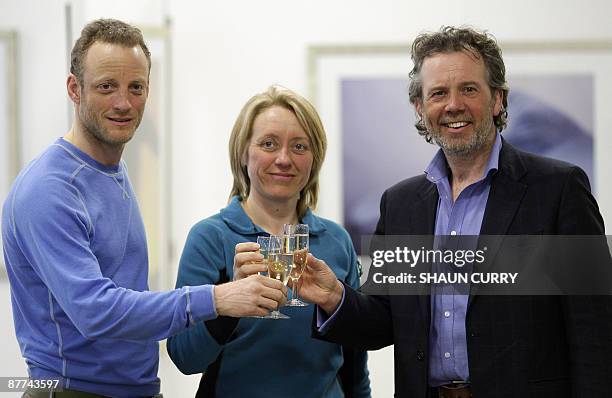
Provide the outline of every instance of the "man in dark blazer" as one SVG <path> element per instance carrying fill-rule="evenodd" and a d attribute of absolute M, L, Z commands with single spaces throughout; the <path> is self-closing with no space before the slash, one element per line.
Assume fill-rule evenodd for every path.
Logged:
<path fill-rule="evenodd" d="M 395 344 L 395 396 L 408 398 L 575 397 L 611 397 L 612 386 L 612 304 L 610 296 L 440 295 L 364 295 L 341 284 L 323 262 L 311 256 L 300 290 L 304 298 L 317 304 L 314 331 L 318 338 L 370 351 Z M 441 148 L 423 175 L 407 179 L 388 189 L 382 196 L 376 235 L 604 235 L 604 223 L 584 172 L 576 166 L 519 151 L 503 140 L 500 134 L 506 123 L 508 90 L 501 51 L 491 35 L 468 28 L 446 27 L 437 32 L 420 35 L 413 44 L 412 55 L 415 66 L 411 73 L 410 98 L 420 118 L 416 127 L 428 142 L 434 141 Z"/>

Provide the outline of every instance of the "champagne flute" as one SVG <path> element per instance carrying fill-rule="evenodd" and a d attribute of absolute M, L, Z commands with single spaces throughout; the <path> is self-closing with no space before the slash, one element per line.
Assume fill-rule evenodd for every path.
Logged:
<path fill-rule="evenodd" d="M 258 243 L 260 247 L 259 249 L 259 253 L 263 255 L 264 259 L 263 257 L 262 263 L 266 265 L 267 268 L 268 256 L 268 254 L 270 238 L 269 236 L 258 236 L 257 239 L 257 243 Z M 265 271 L 260 271 L 262 272 L 258 272 L 259 275 L 265 275 Z"/>
<path fill-rule="evenodd" d="M 294 237 L 293 260 L 293 265 L 291 269 L 290 277 L 292 281 L 292 299 L 287 304 L 287 306 L 307 306 L 308 304 L 299 299 L 299 281 L 306 265 L 306 260 L 309 249 L 309 228 L 307 224 L 296 224 L 298 225 L 293 225 L 291 229 Z"/>
<path fill-rule="evenodd" d="M 271 235 L 269 239 L 268 258 L 268 275 L 270 278 L 279 280 L 286 286 L 292 263 L 292 254 L 287 256 L 283 249 L 283 239 L 279 236 Z M 289 319 L 290 317 L 276 310 L 269 312 L 271 313 L 263 318 L 271 319 Z"/>
<path fill-rule="evenodd" d="M 258 236 L 256 241 L 260 247 L 258 251 L 264 257 L 261 263 L 265 265 L 267 270 L 268 255 L 270 238 L 269 236 Z M 249 318 L 269 318 L 269 315 L 265 316 L 249 316 Z M 267 271 L 259 271 L 258 275 L 266 276 Z"/>
<path fill-rule="evenodd" d="M 283 224 L 283 250 L 287 253 L 294 253 L 295 249 L 295 224 Z M 292 298 L 286 302 L 286 306 L 296 306 L 294 303 L 294 288 L 291 289 L 292 294 Z M 293 280 L 291 276 L 293 272 L 293 266 L 289 275 L 289 278 Z"/>

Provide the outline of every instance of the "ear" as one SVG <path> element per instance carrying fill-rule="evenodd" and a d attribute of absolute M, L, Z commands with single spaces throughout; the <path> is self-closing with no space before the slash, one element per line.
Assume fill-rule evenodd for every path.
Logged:
<path fill-rule="evenodd" d="M 71 73 L 68 77 L 66 82 L 67 90 L 68 95 L 73 102 L 77 105 L 80 104 L 81 87 L 76 76 Z"/>
<path fill-rule="evenodd" d="M 493 113 L 494 117 L 500 116 L 499 115 L 502 109 L 502 104 L 503 94 L 502 90 L 497 89 L 494 94 L 495 104 L 494 102 Z"/>
<path fill-rule="evenodd" d="M 423 108 L 422 103 L 420 100 L 416 100 L 414 103 L 415 110 L 419 117 L 422 118 L 423 116 Z"/>

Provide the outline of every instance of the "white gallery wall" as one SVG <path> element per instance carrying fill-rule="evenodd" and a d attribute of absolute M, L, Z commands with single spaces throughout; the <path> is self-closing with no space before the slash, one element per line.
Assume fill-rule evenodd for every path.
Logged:
<path fill-rule="evenodd" d="M 173 221 L 170 232 L 174 245 L 173 259 L 169 265 L 175 273 L 179 255 L 188 230 L 195 222 L 216 212 L 226 203 L 231 183 L 227 151 L 227 142 L 232 125 L 241 107 L 250 96 L 277 82 L 306 95 L 307 88 L 306 47 L 315 44 L 407 43 L 423 30 L 434 30 L 445 24 L 469 24 L 489 30 L 502 42 L 597 40 L 612 40 L 611 3 L 606 0 L 583 1 L 557 0 L 517 0 L 513 2 L 494 0 L 440 0 L 435 2 L 390 0 L 368 1 L 363 0 L 311 1 L 264 0 L 256 1 L 111 1 L 71 1 L 74 21 L 85 21 L 100 17 L 112 17 L 143 25 L 161 25 L 166 15 L 171 18 L 173 39 L 172 146 L 172 187 Z M 69 106 L 65 90 L 67 68 L 66 53 L 65 0 L 0 0 L 0 30 L 16 30 L 19 35 L 19 121 L 21 128 L 21 159 L 29 160 L 67 131 Z M 612 134 L 600 130 L 595 138 L 598 199 L 610 232 L 612 220 L 612 185 L 608 180 L 612 165 Z M 163 392 L 168 398 L 190 396 L 199 378 L 182 376 L 164 357 L 160 370 Z M 25 372 L 11 327 L 0 331 L 0 376 L 18 376 Z M 376 397 L 392 396 L 392 355 L 390 350 L 375 357 L 370 364 Z M 8 288 L 3 280 L 0 291 L 0 320 L 10 326 L 10 302 Z M 322 206 L 324 216 L 339 220 L 340 215 L 336 208 Z M 337 201 L 336 191 L 322 192 L 322 201 Z M 323 172 L 332 177 L 341 172 L 333 167 L 324 167 Z M 74 26 L 73 31 L 78 33 L 82 26 Z M 339 149 L 330 148 L 331 157 Z"/>

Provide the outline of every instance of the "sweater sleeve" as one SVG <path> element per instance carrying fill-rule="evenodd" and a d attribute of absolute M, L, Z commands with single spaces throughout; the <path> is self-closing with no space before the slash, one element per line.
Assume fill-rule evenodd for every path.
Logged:
<path fill-rule="evenodd" d="M 88 339 L 161 340 L 199 321 L 216 317 L 211 286 L 188 287 L 168 292 L 137 291 L 117 286 L 112 279 L 102 274 L 98 261 L 91 248 L 90 241 L 94 228 L 79 192 L 75 187 L 60 178 L 49 177 L 14 198 L 10 209 L 11 231 L 26 260 L 51 294 L 81 334 Z"/>
<path fill-rule="evenodd" d="M 223 232 L 209 220 L 204 220 L 194 226 L 189 233 L 180 260 L 176 286 L 178 288 L 186 285 L 209 284 L 216 284 L 226 279 L 225 266 L 226 262 L 223 243 Z M 174 336 L 168 340 L 167 349 L 172 360 L 180 371 L 186 374 L 203 373 L 211 363 L 213 363 L 222 350 L 225 343 L 237 324 L 237 319 L 221 317 L 210 323 L 199 322 L 196 326 Z"/>

